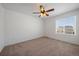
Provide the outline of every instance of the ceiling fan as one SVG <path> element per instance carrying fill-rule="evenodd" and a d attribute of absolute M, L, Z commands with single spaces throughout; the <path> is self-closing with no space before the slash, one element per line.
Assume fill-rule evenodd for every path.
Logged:
<path fill-rule="evenodd" d="M 33 12 L 33 14 L 40 14 L 39 17 L 44 16 L 49 16 L 48 12 L 54 11 L 54 8 L 47 10 L 46 11 L 43 5 L 40 5 L 39 8 L 40 11 L 38 12 Z"/>

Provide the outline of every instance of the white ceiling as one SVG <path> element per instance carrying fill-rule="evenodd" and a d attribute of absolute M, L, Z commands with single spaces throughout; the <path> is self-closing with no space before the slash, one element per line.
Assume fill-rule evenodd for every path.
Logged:
<path fill-rule="evenodd" d="M 39 5 L 43 5 L 44 6 L 46 10 L 53 8 L 55 9 L 55 11 L 49 12 L 49 16 L 50 15 L 54 16 L 59 15 L 66 12 L 77 9 L 79 8 L 79 4 L 77 3 L 4 3 L 2 4 L 4 8 L 9 9 L 14 11 L 23 13 L 33 15 L 35 14 L 31 14 L 34 12 L 38 12 L 39 10 Z M 35 16 L 36 16 L 37 15 L 35 15 Z"/>

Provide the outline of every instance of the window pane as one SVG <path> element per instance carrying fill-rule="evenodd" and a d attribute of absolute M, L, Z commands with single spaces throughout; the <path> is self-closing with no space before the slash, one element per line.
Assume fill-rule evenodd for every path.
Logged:
<path fill-rule="evenodd" d="M 58 33 L 71 34 L 75 34 L 76 32 L 76 16 L 73 16 L 65 18 L 57 20 L 56 21 L 56 32 Z"/>

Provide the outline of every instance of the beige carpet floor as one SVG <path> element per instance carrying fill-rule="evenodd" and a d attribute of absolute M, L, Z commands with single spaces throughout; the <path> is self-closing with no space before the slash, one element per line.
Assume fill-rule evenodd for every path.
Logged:
<path fill-rule="evenodd" d="M 37 39 L 31 40 L 24 42 L 20 43 L 5 47 L 2 51 L 0 55 L 3 56 L 79 56 L 79 46 L 77 45 L 71 44 L 64 42 L 53 39 L 48 38 L 44 37 L 40 38 Z"/>

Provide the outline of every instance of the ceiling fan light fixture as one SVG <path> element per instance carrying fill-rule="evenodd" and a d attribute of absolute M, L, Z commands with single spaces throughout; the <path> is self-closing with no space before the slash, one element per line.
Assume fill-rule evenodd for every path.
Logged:
<path fill-rule="evenodd" d="M 36 12 L 33 13 L 36 14 L 40 14 L 39 17 L 42 16 L 49 16 L 48 12 L 53 11 L 54 11 L 54 8 L 47 10 L 46 11 L 43 5 L 40 5 L 39 8 L 39 12 L 34 13 Z"/>

